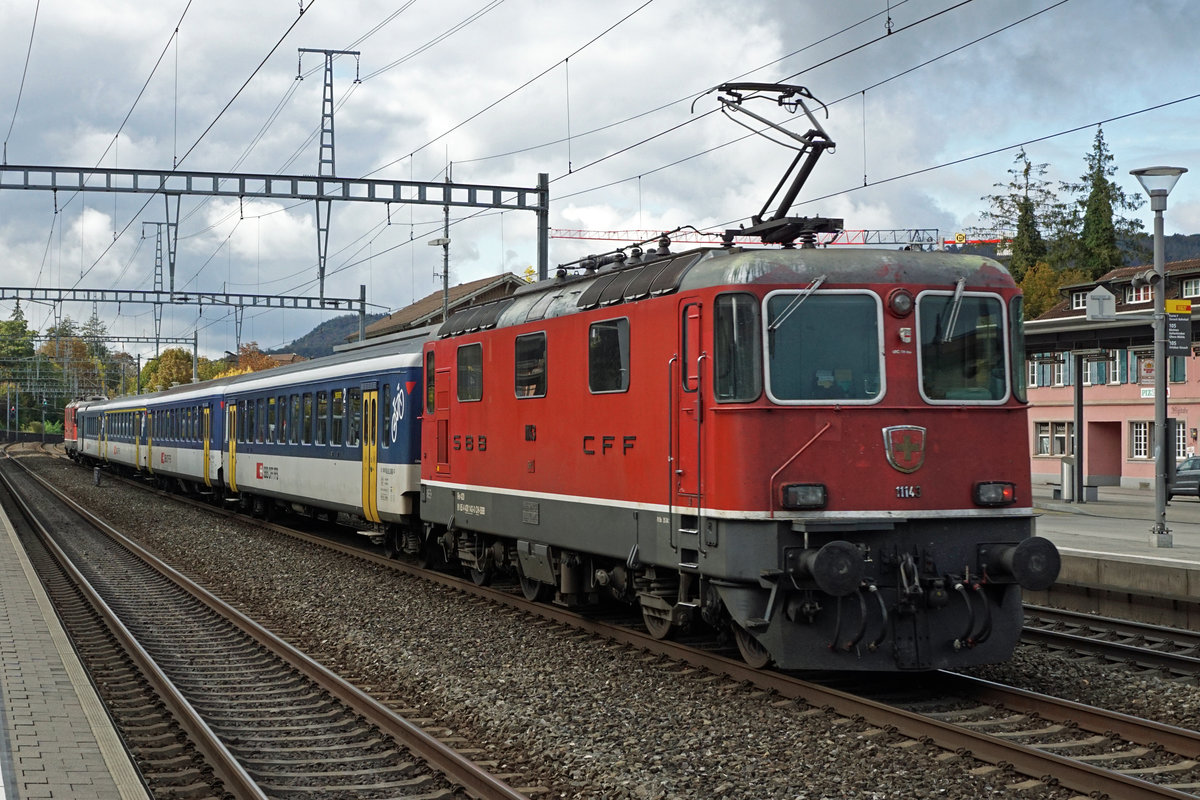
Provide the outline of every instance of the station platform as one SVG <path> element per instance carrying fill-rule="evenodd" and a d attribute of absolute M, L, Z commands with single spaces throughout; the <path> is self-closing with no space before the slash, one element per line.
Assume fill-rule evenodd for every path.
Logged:
<path fill-rule="evenodd" d="M 1200 498 L 1175 497 L 1166 507 L 1166 521 L 1171 547 L 1162 546 L 1165 538 L 1151 532 L 1156 519 L 1154 490 L 1099 486 L 1095 499 L 1081 503 L 1055 499 L 1052 486 L 1033 484 L 1037 533 L 1055 543 L 1063 560 L 1057 583 L 1045 592 L 1027 592 L 1022 595 L 1027 602 L 1193 630 L 1200 629 Z"/>
<path fill-rule="evenodd" d="M 1081 550 L 1129 560 L 1160 560 L 1166 563 L 1189 563 L 1200 567 L 1200 498 L 1177 496 L 1167 504 L 1166 517 L 1171 547 L 1162 547 L 1151 532 L 1155 519 L 1155 498 L 1153 490 L 1116 487 L 1098 487 L 1096 499 L 1085 502 L 1068 502 L 1054 497 L 1053 485 L 1033 483 L 1033 504 L 1039 515 L 1036 527 L 1038 534 L 1050 539 L 1063 551 Z"/>
<path fill-rule="evenodd" d="M 4 511 L 0 508 L 0 800 L 89 799 L 106 800 L 147 800 L 149 796 L 140 779 L 73 649 Z"/>

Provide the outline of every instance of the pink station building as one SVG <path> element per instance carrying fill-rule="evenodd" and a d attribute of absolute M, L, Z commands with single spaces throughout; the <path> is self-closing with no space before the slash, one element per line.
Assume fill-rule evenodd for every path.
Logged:
<path fill-rule="evenodd" d="M 1034 484 L 1059 481 L 1064 458 L 1074 456 L 1076 387 L 1082 384 L 1083 449 L 1084 485 L 1153 488 L 1155 466 L 1153 449 L 1154 399 L 1154 371 L 1152 322 L 1154 286 L 1137 278 L 1153 268 L 1140 266 L 1115 269 L 1091 283 L 1060 287 L 1061 300 L 1044 314 L 1025 323 L 1031 472 Z M 1168 357 L 1168 419 L 1175 419 L 1175 454 L 1179 460 L 1197 453 L 1200 417 L 1200 348 L 1193 347 L 1189 354 Z M 1166 300 L 1191 300 L 1200 311 L 1200 259 L 1166 263 Z M 1115 296 L 1116 321 L 1104 322 L 1087 320 L 1087 294 L 1101 285 Z"/>

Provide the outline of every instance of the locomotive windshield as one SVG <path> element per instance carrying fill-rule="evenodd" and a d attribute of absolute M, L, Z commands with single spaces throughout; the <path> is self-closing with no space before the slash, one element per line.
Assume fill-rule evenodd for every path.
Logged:
<path fill-rule="evenodd" d="M 917 312 L 920 335 L 920 366 L 922 395 L 931 402 L 1003 402 L 1008 395 L 1004 329 L 1004 307 L 999 297 L 991 295 L 972 295 L 950 292 L 925 292 L 918 297 Z"/>
<path fill-rule="evenodd" d="M 872 293 L 832 291 L 822 292 L 779 291 L 767 295 L 765 327 L 767 354 L 767 389 L 771 400 L 783 403 L 821 402 L 833 399 L 843 402 L 875 402 L 882 394 L 881 368 L 882 364 L 880 306 L 877 297 Z"/>

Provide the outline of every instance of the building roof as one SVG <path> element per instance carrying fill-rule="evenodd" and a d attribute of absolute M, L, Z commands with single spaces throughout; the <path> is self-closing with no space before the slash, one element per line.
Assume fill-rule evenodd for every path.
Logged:
<path fill-rule="evenodd" d="M 1116 313 L 1131 311 L 1152 311 L 1152 301 L 1148 299 L 1136 302 L 1126 302 L 1124 287 L 1131 285 L 1135 276 L 1153 269 L 1153 265 L 1145 265 L 1119 267 L 1104 274 L 1094 281 L 1061 286 L 1059 290 L 1063 296 L 1061 300 L 1037 318 L 1038 321 L 1077 317 L 1082 318 L 1086 316 L 1085 310 L 1075 307 L 1073 300 L 1076 293 L 1089 291 L 1100 285 L 1112 291 L 1116 298 Z M 1200 277 L 1200 258 L 1166 263 L 1167 285 L 1165 298 L 1170 299 L 1180 298 L 1182 294 L 1181 278 Z"/>
<path fill-rule="evenodd" d="M 366 327 L 364 336 L 369 339 L 380 337 L 404 330 L 426 326 L 442 320 L 443 293 L 440 289 L 415 302 Z M 511 272 L 449 287 L 449 308 L 451 312 L 481 302 L 512 294 L 518 287 L 526 285 L 526 281 Z"/>

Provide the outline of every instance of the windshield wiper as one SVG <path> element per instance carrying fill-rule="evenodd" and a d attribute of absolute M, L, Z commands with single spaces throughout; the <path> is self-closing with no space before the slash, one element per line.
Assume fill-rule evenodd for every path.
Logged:
<path fill-rule="evenodd" d="M 773 332 L 779 328 L 783 323 L 800 305 L 805 300 L 825 281 L 827 276 L 823 274 L 814 279 L 812 283 L 798 293 L 793 299 L 784 309 L 782 313 L 768 327 L 768 332 Z"/>
<path fill-rule="evenodd" d="M 957 282 L 950 312 L 944 332 L 941 341 L 943 343 L 948 343 L 951 339 L 961 308 L 965 285 L 965 278 L 959 278 Z"/>

